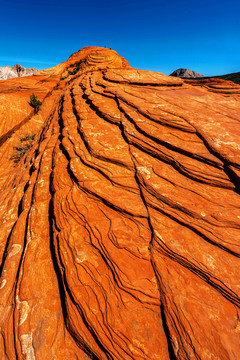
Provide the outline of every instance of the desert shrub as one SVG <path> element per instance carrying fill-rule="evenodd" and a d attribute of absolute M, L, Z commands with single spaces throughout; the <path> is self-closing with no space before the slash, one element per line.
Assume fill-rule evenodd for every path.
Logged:
<path fill-rule="evenodd" d="M 34 139 L 36 134 L 31 134 L 33 135 L 27 134 L 26 137 L 24 137 L 20 138 L 20 141 L 22 142 L 29 141 L 27 142 L 32 142 Z"/>
<path fill-rule="evenodd" d="M 68 74 L 71 75 L 75 75 L 80 69 L 80 64 L 77 64 L 73 70 L 71 72 L 69 69 Z"/>
<path fill-rule="evenodd" d="M 40 105 L 41 107 L 42 103 L 40 100 L 39 101 L 36 95 L 34 94 L 33 93 L 30 97 L 29 105 L 34 108 L 34 112 L 37 113 L 38 113 L 39 109 L 40 111 Z"/>
<path fill-rule="evenodd" d="M 11 155 L 11 160 L 15 161 L 14 162 L 14 163 L 18 163 L 25 154 L 29 148 L 30 149 L 32 147 L 32 143 L 35 137 L 35 134 L 29 134 L 24 137 L 20 138 L 21 145 L 14 147 L 14 152 L 12 156 Z"/>

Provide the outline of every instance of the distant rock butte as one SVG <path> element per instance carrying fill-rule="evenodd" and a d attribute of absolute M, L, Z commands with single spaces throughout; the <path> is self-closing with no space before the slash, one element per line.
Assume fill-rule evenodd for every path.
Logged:
<path fill-rule="evenodd" d="M 240 288 L 239 284 L 240 246 L 240 199 L 239 195 L 240 157 L 239 136 L 240 86 L 224 80 L 184 80 L 153 72 L 134 69 L 114 51 L 104 48 L 88 47 L 74 54 L 66 62 L 26 78 L 17 78 L 0 82 L 0 184 L 1 188 L 0 209 L 1 228 L 0 235 L 0 359 L 5 360 L 64 360 L 68 359 L 123 360 L 193 360 L 237 360 L 240 353 Z M 36 134 L 32 146 L 16 165 L 11 158 L 29 134 Z M 35 93 L 42 102 L 41 110 L 36 115 L 28 103 L 31 93 Z M 75 75 L 69 74 L 77 65 L 80 70 Z"/>
<path fill-rule="evenodd" d="M 202 75 L 194 71 L 188 69 L 180 68 L 174 71 L 174 72 L 169 75 L 172 76 L 183 78 L 195 78 L 204 77 L 204 75 Z"/>
<path fill-rule="evenodd" d="M 0 67 L 0 80 L 4 80 L 13 78 L 20 77 L 28 76 L 32 75 L 38 71 L 38 69 L 32 68 L 26 68 L 20 65 L 21 64 L 17 64 L 12 67 L 11 67 L 7 65 L 3 67 Z"/>

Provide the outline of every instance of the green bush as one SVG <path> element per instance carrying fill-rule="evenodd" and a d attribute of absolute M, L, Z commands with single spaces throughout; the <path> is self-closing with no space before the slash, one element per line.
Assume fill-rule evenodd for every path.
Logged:
<path fill-rule="evenodd" d="M 27 141 L 32 142 L 34 139 L 36 134 L 31 134 L 33 135 L 27 134 L 26 137 L 24 137 L 20 138 L 20 141 L 23 142 Z"/>
<path fill-rule="evenodd" d="M 34 108 L 34 112 L 37 113 L 38 113 L 39 109 L 40 111 L 40 105 L 41 107 L 42 103 L 40 100 L 39 101 L 36 95 L 34 94 L 33 93 L 30 97 L 29 105 Z"/>
<path fill-rule="evenodd" d="M 71 72 L 69 69 L 68 74 L 71 75 L 75 75 L 80 69 L 80 64 L 77 64 L 73 70 Z"/>
<path fill-rule="evenodd" d="M 32 143 L 35 137 L 35 134 L 29 135 L 31 134 L 29 134 L 24 137 L 20 138 L 21 145 L 14 147 L 15 152 L 14 153 L 11 157 L 11 159 L 12 161 L 13 159 L 14 163 L 18 163 L 25 154 L 26 153 L 28 149 L 32 147 Z"/>
<path fill-rule="evenodd" d="M 69 75 L 75 75 L 80 69 L 80 64 L 78 64 L 72 69 L 74 70 L 68 70 L 68 74 L 64 77 L 62 76 L 60 79 L 61 81 L 66 79 L 66 77 L 67 79 Z"/>

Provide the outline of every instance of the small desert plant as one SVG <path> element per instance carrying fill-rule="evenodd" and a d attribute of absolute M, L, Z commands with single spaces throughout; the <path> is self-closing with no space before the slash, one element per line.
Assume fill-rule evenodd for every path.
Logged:
<path fill-rule="evenodd" d="M 31 134 L 33 135 L 27 134 L 26 137 L 24 137 L 20 138 L 20 141 L 22 142 L 29 141 L 27 142 L 32 142 L 34 139 L 36 134 Z"/>
<path fill-rule="evenodd" d="M 32 143 L 35 137 L 35 134 L 28 134 L 24 137 L 20 138 L 21 145 L 14 147 L 15 152 L 14 153 L 11 157 L 11 161 L 12 160 L 15 162 L 13 163 L 18 163 L 25 154 L 29 148 L 30 149 L 32 147 Z"/>
<path fill-rule="evenodd" d="M 71 75 L 75 75 L 80 69 L 80 64 L 77 64 L 73 70 L 71 72 L 69 69 L 68 74 Z"/>
<path fill-rule="evenodd" d="M 40 100 L 39 101 L 36 95 L 34 94 L 33 93 L 30 97 L 29 105 L 34 108 L 35 115 L 36 114 L 36 112 L 37 114 L 40 109 L 40 105 L 41 107 L 42 103 Z"/>

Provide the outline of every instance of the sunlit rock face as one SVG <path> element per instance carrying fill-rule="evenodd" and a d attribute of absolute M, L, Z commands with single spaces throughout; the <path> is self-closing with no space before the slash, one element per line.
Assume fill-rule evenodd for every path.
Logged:
<path fill-rule="evenodd" d="M 7 65 L 3 67 L 0 67 L 0 80 L 4 80 L 13 78 L 20 77 L 28 76 L 32 75 L 38 71 L 37 69 L 33 68 L 26 68 L 20 65 L 21 64 L 17 64 L 12 67 L 11 67 Z"/>
<path fill-rule="evenodd" d="M 214 83 L 198 82 L 190 83 L 158 73 L 134 69 L 114 51 L 102 48 L 84 48 L 57 67 L 45 70 L 25 80 L 4 81 L 0 88 L 1 122 L 1 167 L 0 171 L 1 187 L 0 212 L 1 220 L 0 243 L 1 277 L 0 290 L 0 358 L 4 360 L 20 359 L 29 360 L 102 359 L 136 359 L 157 360 L 188 359 L 237 360 L 240 352 L 239 295 L 239 237 L 240 217 L 239 178 L 240 161 L 239 132 L 239 86 L 228 82 Z M 17 164 L 12 161 L 11 154 L 20 138 L 32 133 L 36 134 L 31 147 Z M 38 114 L 34 114 L 27 102 L 32 91 L 44 102 Z M 76 74 L 63 78 L 77 63 L 81 68 Z"/>
<path fill-rule="evenodd" d="M 174 76 L 182 78 L 200 78 L 205 76 L 203 75 L 202 75 L 194 71 L 189 69 L 180 68 L 176 70 L 171 73 L 170 76 Z"/>

